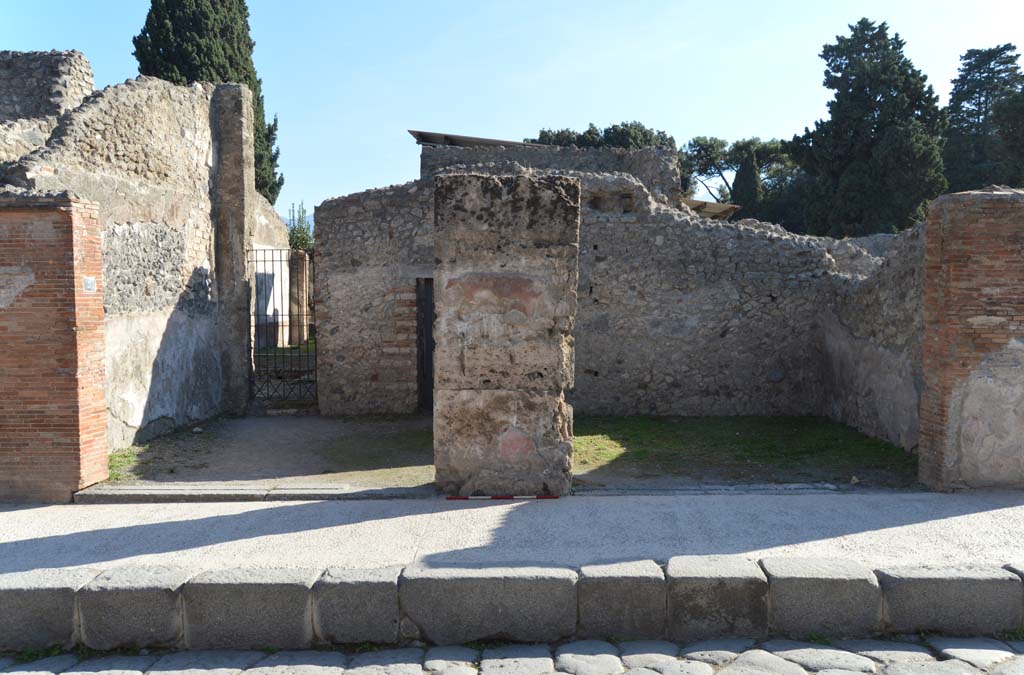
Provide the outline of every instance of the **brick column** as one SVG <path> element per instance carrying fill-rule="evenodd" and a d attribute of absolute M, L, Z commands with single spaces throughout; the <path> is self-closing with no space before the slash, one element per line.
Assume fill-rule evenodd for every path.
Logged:
<path fill-rule="evenodd" d="M 925 387 L 921 403 L 920 479 L 934 488 L 993 486 L 1024 486 L 1024 191 L 992 188 L 982 191 L 944 195 L 931 204 L 927 230 L 923 360 Z"/>
<path fill-rule="evenodd" d="M 435 284 L 436 320 L 434 436 L 436 481 L 444 490 L 466 495 L 566 494 L 571 486 L 572 409 L 564 400 L 564 390 L 572 386 L 574 349 L 572 335 L 577 299 L 580 186 L 578 179 L 555 177 L 452 175 L 437 178 L 435 194 Z"/>
<path fill-rule="evenodd" d="M 104 353 L 104 322 L 101 233 L 96 204 L 64 195 L 50 196 L 0 196 L 0 393 L 0 501 L 68 502 L 74 491 L 107 478 L 107 458 Z"/>

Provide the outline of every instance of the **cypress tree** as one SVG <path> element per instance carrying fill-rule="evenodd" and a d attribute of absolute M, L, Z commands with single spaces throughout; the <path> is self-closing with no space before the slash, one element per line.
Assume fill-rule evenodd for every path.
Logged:
<path fill-rule="evenodd" d="M 755 153 L 752 149 L 745 152 L 732 184 L 732 202 L 743 207 L 738 217 L 756 217 L 760 205 L 763 199 L 763 187 Z"/>
<path fill-rule="evenodd" d="M 250 36 L 246 0 L 152 0 L 143 28 L 133 41 L 140 74 L 157 77 L 178 84 L 205 81 L 217 83 L 234 82 L 247 85 L 253 93 L 256 189 L 274 204 L 285 179 L 276 171 L 280 152 L 275 146 L 278 124 L 276 116 L 271 123 L 267 124 L 261 87 L 252 58 L 254 43 Z"/>
<path fill-rule="evenodd" d="M 821 56 L 827 64 L 824 85 L 834 91 L 834 99 L 828 104 L 830 116 L 786 145 L 799 167 L 813 179 L 806 216 L 815 230 L 825 226 L 835 236 L 864 234 L 907 227 L 923 217 L 926 202 L 946 189 L 941 150 L 941 138 L 947 122 L 932 87 L 902 51 L 905 44 L 898 34 L 889 35 L 887 24 L 862 19 L 850 28 L 852 34 L 824 47 Z"/>

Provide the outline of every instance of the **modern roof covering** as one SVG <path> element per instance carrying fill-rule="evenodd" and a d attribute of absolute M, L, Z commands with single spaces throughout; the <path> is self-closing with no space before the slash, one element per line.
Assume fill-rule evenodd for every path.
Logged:
<path fill-rule="evenodd" d="M 420 145 L 443 145 L 467 147 L 492 146 L 529 146 L 538 144 L 488 138 L 484 138 L 443 133 L 413 130 L 407 130 Z"/>
<path fill-rule="evenodd" d="M 733 204 L 714 202 L 684 198 L 682 201 L 695 212 L 700 215 L 713 219 L 726 219 L 736 212 L 741 209 L 741 206 Z"/>

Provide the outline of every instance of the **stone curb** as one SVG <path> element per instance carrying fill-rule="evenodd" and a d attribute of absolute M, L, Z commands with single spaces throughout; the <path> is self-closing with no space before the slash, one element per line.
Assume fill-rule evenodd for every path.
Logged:
<path fill-rule="evenodd" d="M 0 574 L 0 653 L 79 645 L 98 650 L 129 648 L 303 648 L 318 645 L 361 643 L 395 644 L 417 640 L 444 645 L 491 639 L 519 642 L 554 642 L 568 638 L 673 640 L 686 641 L 737 636 L 803 638 L 814 636 L 861 638 L 890 633 L 936 632 L 962 636 L 996 634 L 1024 629 L 1024 565 L 904 566 L 871 569 L 849 561 L 802 558 L 768 558 L 755 563 L 740 556 L 680 556 L 663 565 L 647 560 L 583 566 L 579 570 L 553 566 L 407 566 L 371 570 L 243 568 L 197 572 L 166 566 L 126 566 L 101 569 L 59 568 Z"/>

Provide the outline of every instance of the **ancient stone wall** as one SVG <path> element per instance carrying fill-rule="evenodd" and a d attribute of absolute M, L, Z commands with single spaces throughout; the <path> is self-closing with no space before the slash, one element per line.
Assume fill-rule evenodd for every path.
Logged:
<path fill-rule="evenodd" d="M 104 402 L 104 337 L 101 232 L 96 205 L 67 195 L 29 195 L 0 192 L 0 335 L 3 339 L 0 365 L 0 500 L 68 502 L 73 492 L 107 477 L 106 416 Z"/>
<path fill-rule="evenodd" d="M 573 329 L 576 307 L 580 211 L 579 179 L 556 176 L 491 176 L 472 174 L 438 177 L 435 193 L 435 370 L 434 437 L 436 482 L 444 491 L 466 495 L 558 495 L 568 493 L 571 486 L 572 411 L 563 394 L 573 381 Z"/>
<path fill-rule="evenodd" d="M 103 230 L 103 263 L 107 282 L 105 290 L 108 430 L 111 447 L 122 447 L 178 426 L 210 417 L 226 408 L 225 392 L 231 390 L 231 400 L 248 396 L 249 287 L 245 251 L 252 246 L 259 195 L 244 187 L 252 181 L 251 95 L 243 86 L 199 84 L 183 87 L 145 76 L 92 94 L 79 108 L 62 117 L 46 145 L 8 167 L 0 182 L 35 191 L 70 190 L 98 203 Z M 223 260 L 239 259 L 230 270 Z"/>
<path fill-rule="evenodd" d="M 930 206 L 926 249 L 923 364 L 925 388 L 921 406 L 920 478 L 929 486 L 943 488 L 997 486 L 1024 486 L 1024 279 L 1024 191 L 999 187 L 980 191 L 946 195 L 934 201 Z"/>
<path fill-rule="evenodd" d="M 77 51 L 25 52 L 0 51 L 0 163 L 12 161 L 43 145 L 57 123 L 58 116 L 78 106 L 93 89 L 92 67 L 83 55 Z"/>
<path fill-rule="evenodd" d="M 491 163 L 514 162 L 526 168 L 599 173 L 625 173 L 637 177 L 657 200 L 678 206 L 682 197 L 680 168 L 676 151 L 664 148 L 647 148 L 636 150 L 613 148 L 584 149 L 572 147 L 538 145 L 461 147 L 423 145 L 421 151 L 421 179 L 429 178 L 450 167 L 479 165 Z"/>
<path fill-rule="evenodd" d="M 318 402 L 321 413 L 331 415 L 406 413 L 415 411 L 417 404 L 416 373 L 416 278 L 433 278 L 434 263 L 433 240 L 434 200 L 432 180 L 424 180 L 325 201 L 316 208 L 315 286 L 317 321 Z"/>

